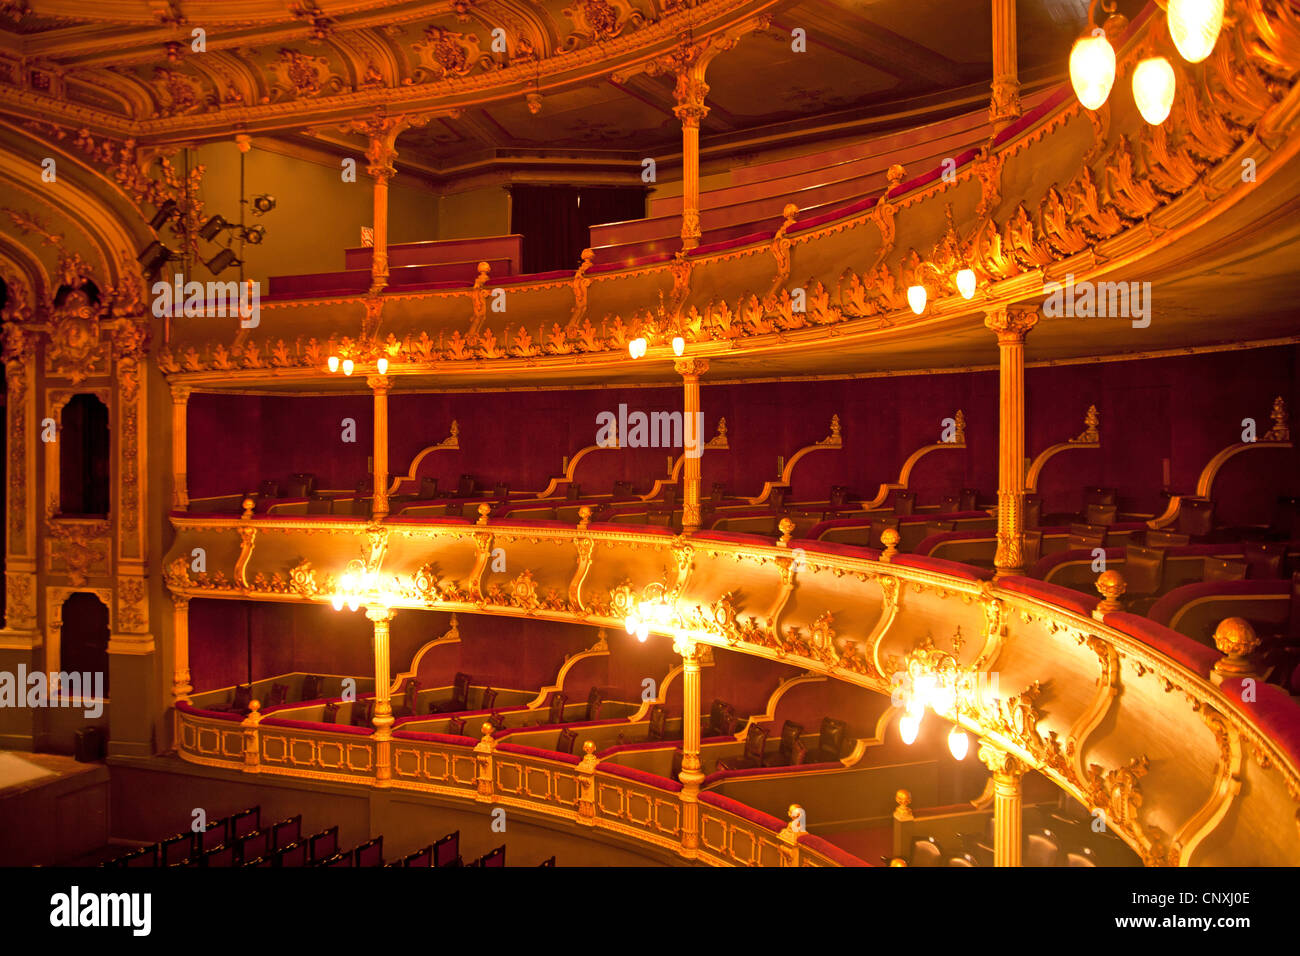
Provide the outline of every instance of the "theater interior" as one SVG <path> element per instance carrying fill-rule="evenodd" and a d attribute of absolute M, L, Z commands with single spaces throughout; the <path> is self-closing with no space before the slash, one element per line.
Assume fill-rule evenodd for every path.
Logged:
<path fill-rule="evenodd" d="M 5 410 L 3 629 L 0 633 L 0 865 L 27 867 L 1266 867 L 1300 865 L 1300 460 L 1288 421 L 1300 402 L 1300 10 L 1293 0 L 192 0 L 4 0 L 0 5 L 0 296 Z"/>

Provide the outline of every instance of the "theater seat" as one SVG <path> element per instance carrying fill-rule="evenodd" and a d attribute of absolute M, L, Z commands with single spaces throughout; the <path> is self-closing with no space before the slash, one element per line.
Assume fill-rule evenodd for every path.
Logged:
<path fill-rule="evenodd" d="M 392 707 L 393 717 L 404 717 L 416 715 L 417 699 L 421 684 L 417 679 L 411 678 L 406 681 L 403 690 L 403 694 L 399 701 Z"/>
<path fill-rule="evenodd" d="M 546 723 L 551 725 L 564 723 L 564 712 L 568 699 L 566 695 L 557 692 L 552 694 L 548 707 Z"/>
<path fill-rule="evenodd" d="M 468 698 L 470 686 L 470 679 L 469 675 L 459 671 L 454 678 L 452 696 L 450 701 L 441 705 L 431 704 L 429 713 L 448 713 L 468 710 Z"/>
<path fill-rule="evenodd" d="M 1275 580 L 1283 577 L 1283 564 L 1287 549 L 1287 542 L 1259 541 L 1247 541 L 1242 544 L 1244 562 L 1248 568 L 1247 577 L 1253 580 Z"/>
<path fill-rule="evenodd" d="M 1130 612 L 1143 615 L 1154 602 L 1160 591 L 1163 578 L 1166 551 L 1160 549 L 1148 548 L 1131 545 L 1125 548 L 1125 561 L 1123 573 L 1126 584 L 1127 606 Z"/>
<path fill-rule="evenodd" d="M 307 841 L 309 859 L 314 863 L 318 863 L 338 853 L 338 829 L 337 825 L 312 835 Z"/>
<path fill-rule="evenodd" d="M 589 693 L 585 720 L 590 721 L 599 720 L 603 699 L 599 688 L 593 686 Z"/>
<path fill-rule="evenodd" d="M 1030 833 L 1026 838 L 1024 861 L 1024 866 L 1049 867 L 1055 867 L 1060 864 L 1061 850 L 1055 835 L 1050 831 L 1044 830 L 1036 833 Z"/>
<path fill-rule="evenodd" d="M 1042 548 L 1043 536 L 1041 531 L 1027 530 L 1023 533 L 1022 546 L 1022 556 L 1025 568 L 1031 568 L 1042 558 Z"/>
<path fill-rule="evenodd" d="M 422 500 L 429 500 L 438 498 L 438 479 L 435 477 L 421 477 L 419 488 L 419 498 Z"/>
<path fill-rule="evenodd" d="M 915 492 L 908 490 L 897 490 L 893 494 L 890 506 L 895 516 L 909 516 L 915 513 L 916 497 Z"/>
<path fill-rule="evenodd" d="M 1108 529 L 1105 525 L 1099 525 L 1087 523 L 1075 523 L 1070 525 L 1068 543 L 1069 549 L 1087 549 L 1104 548 Z"/>
<path fill-rule="evenodd" d="M 382 851 L 383 839 L 381 835 L 357 847 L 354 852 L 355 859 L 354 866 L 359 867 L 383 867 L 383 855 Z"/>
<path fill-rule="evenodd" d="M 1028 493 L 1023 496 L 1022 510 L 1024 517 L 1024 528 L 1029 529 L 1035 529 L 1040 526 L 1042 518 L 1042 495 L 1035 493 Z"/>
<path fill-rule="evenodd" d="M 271 691 L 268 699 L 267 706 L 272 707 L 282 705 L 286 701 L 289 688 L 287 684 L 277 682 L 272 684 Z"/>
<path fill-rule="evenodd" d="M 843 722 L 826 716 L 822 721 L 819 732 L 818 747 L 807 755 L 807 761 L 812 763 L 833 762 L 841 759 L 847 729 L 847 725 Z"/>
<path fill-rule="evenodd" d="M 958 856 L 954 856 L 949 858 L 946 866 L 955 867 L 976 867 L 980 865 L 971 854 L 967 853 Z"/>
<path fill-rule="evenodd" d="M 756 723 L 749 726 L 743 750 L 740 756 L 721 759 L 717 763 L 717 769 L 722 770 L 737 770 L 764 766 L 764 753 L 769 731 Z"/>
<path fill-rule="evenodd" d="M 728 736 L 733 736 L 736 731 L 737 720 L 734 708 L 720 699 L 714 699 L 711 705 L 707 724 L 701 729 L 702 738 Z"/>
<path fill-rule="evenodd" d="M 1065 855 L 1067 867 L 1097 867 L 1097 863 L 1095 855 L 1091 849 L 1086 847 L 1070 849 Z"/>
<path fill-rule="evenodd" d="M 667 739 L 667 711 L 663 704 L 655 704 L 650 708 L 649 717 L 648 739 L 661 741 Z"/>
<path fill-rule="evenodd" d="M 915 867 L 927 867 L 942 866 L 946 855 L 933 837 L 921 838 L 917 837 L 913 842 L 908 866 Z"/>
<path fill-rule="evenodd" d="M 329 724 L 336 723 L 339 709 L 340 709 L 340 703 L 336 701 L 331 701 L 324 704 L 324 712 L 322 722 Z"/>
<path fill-rule="evenodd" d="M 806 755 L 806 749 L 800 739 L 804 731 L 803 726 L 791 720 L 786 720 L 783 725 L 778 750 L 765 758 L 762 765 L 772 767 L 798 765 L 803 763 Z"/>
<path fill-rule="evenodd" d="M 433 863 L 433 845 L 432 844 L 407 855 L 402 862 L 403 867 L 432 867 Z"/>
<path fill-rule="evenodd" d="M 1177 528 L 1179 532 L 1190 535 L 1193 539 L 1207 537 L 1213 532 L 1215 505 L 1211 499 L 1186 497 L 1181 500 L 1177 521 Z"/>
<path fill-rule="evenodd" d="M 1220 559 L 1206 556 L 1204 560 L 1203 580 L 1208 582 L 1213 581 L 1239 581 L 1245 579 L 1249 568 L 1245 562 Z"/>
<path fill-rule="evenodd" d="M 556 748 L 557 752 L 572 755 L 577 741 L 577 732 L 566 727 L 559 732 Z"/>
<path fill-rule="evenodd" d="M 299 700 L 306 701 L 318 699 L 320 692 L 320 682 L 321 678 L 317 675 L 305 675 L 303 679 L 301 696 Z"/>
<path fill-rule="evenodd" d="M 460 866 L 461 860 L 459 849 L 459 831 L 457 830 L 436 841 L 433 848 L 433 864 L 435 868 Z"/>
<path fill-rule="evenodd" d="M 1084 522 L 1091 525 L 1110 526 L 1116 522 L 1118 515 L 1118 507 L 1113 504 L 1088 504 L 1083 512 Z"/>

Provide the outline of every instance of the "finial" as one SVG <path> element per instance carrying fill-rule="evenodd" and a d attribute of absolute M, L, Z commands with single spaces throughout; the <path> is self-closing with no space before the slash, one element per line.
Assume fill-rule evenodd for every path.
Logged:
<path fill-rule="evenodd" d="M 786 517 L 780 520 L 778 524 L 781 535 L 777 542 L 778 546 L 784 547 L 788 546 L 791 537 L 796 525 L 790 518 Z"/>
<path fill-rule="evenodd" d="M 1099 443 L 1099 415 L 1095 405 L 1090 405 L 1085 415 L 1085 429 L 1072 441 L 1076 443 Z"/>
<path fill-rule="evenodd" d="M 578 510 L 579 520 L 577 526 L 579 530 L 584 530 L 588 528 L 589 523 L 592 513 L 592 509 L 588 506 L 583 506 Z"/>
<path fill-rule="evenodd" d="M 890 527 L 884 529 L 881 535 L 881 539 L 884 549 L 881 555 L 881 560 L 886 562 L 890 561 L 897 552 L 897 547 L 902 537 L 896 528 Z"/>
<path fill-rule="evenodd" d="M 898 789 L 895 795 L 896 807 L 893 814 L 895 820 L 902 821 L 908 821 L 915 818 L 911 809 L 912 797 L 910 791 L 903 789 Z"/>
<path fill-rule="evenodd" d="M 242 502 L 243 512 L 241 516 L 242 519 L 252 519 L 256 503 L 252 496 L 246 496 Z"/>
<path fill-rule="evenodd" d="M 1214 664 L 1211 680 L 1217 685 L 1230 678 L 1254 677 L 1255 672 L 1250 658 L 1261 642 L 1249 621 L 1240 617 L 1229 617 L 1220 622 L 1213 635 L 1215 647 L 1226 656 Z"/>
<path fill-rule="evenodd" d="M 1279 396 L 1274 399 L 1271 411 L 1272 427 L 1265 435 L 1263 440 L 1285 442 L 1290 441 L 1290 434 L 1288 420 L 1288 415 L 1285 400 Z"/>
<path fill-rule="evenodd" d="M 479 505 L 478 506 L 477 510 L 479 517 L 477 523 L 478 525 L 483 526 L 488 523 L 488 517 L 491 512 L 491 505 L 484 503 Z"/>
<path fill-rule="evenodd" d="M 1124 606 L 1120 598 L 1126 593 L 1127 587 L 1125 579 L 1119 571 L 1112 569 L 1101 572 L 1096 580 L 1095 587 L 1103 598 L 1093 611 L 1093 617 L 1100 621 L 1106 614 L 1123 611 Z"/>

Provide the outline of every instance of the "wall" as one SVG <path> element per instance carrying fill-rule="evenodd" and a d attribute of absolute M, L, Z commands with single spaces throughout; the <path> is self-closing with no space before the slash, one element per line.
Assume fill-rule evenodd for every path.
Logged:
<path fill-rule="evenodd" d="M 357 154 L 356 182 L 343 182 L 341 163 L 296 158 L 260 149 L 256 139 L 245 161 L 245 193 L 248 198 L 267 192 L 277 200 L 277 207 L 270 213 L 256 218 L 249 209 L 244 222 L 266 226 L 266 240 L 259 246 L 244 245 L 245 276 L 262 282 L 264 292 L 269 275 L 295 275 L 343 270 L 343 249 L 361 245 L 361 227 L 373 224 L 373 182 L 366 173 L 367 161 L 362 153 Z M 439 239 L 439 196 L 415 180 L 398 176 L 389 183 L 389 240 L 390 244 Z M 204 218 L 220 213 L 227 221 L 239 221 L 239 156 L 236 144 L 231 142 L 206 145 L 195 152 L 193 162 L 207 166 L 198 197 L 205 203 Z M 200 243 L 202 258 L 209 259 L 220 247 L 211 243 Z M 207 280 L 208 271 L 200 266 L 196 277 Z M 305 234 L 314 237 L 310 244 L 300 241 Z M 234 277 L 233 270 L 228 269 L 222 279 Z M 175 247 L 168 234 L 163 239 Z"/>
<path fill-rule="evenodd" d="M 828 437 L 832 413 L 840 415 L 844 448 L 810 453 L 794 470 L 792 500 L 825 500 L 831 484 L 845 484 L 862 497 L 871 497 L 881 483 L 894 481 L 907 457 L 923 444 L 939 441 L 944 418 L 965 411 L 967 449 L 933 454 L 918 465 L 911 479 L 920 503 L 937 503 L 941 495 L 974 486 L 989 500 L 997 490 L 997 372 L 989 371 L 806 382 L 708 385 L 701 387 L 705 439 L 713 437 L 720 416 L 727 420 L 730 450 L 705 452 L 701 466 L 706 496 L 713 481 L 725 482 L 731 494 L 755 495 L 777 475 L 777 458 Z M 1026 370 L 1026 457 L 1080 434 L 1087 405 L 1097 403 L 1101 418 L 1102 449 L 1064 453 L 1047 466 L 1040 481 L 1046 512 L 1077 510 L 1083 486 L 1116 486 L 1125 510 L 1161 512 L 1162 460 L 1169 457 L 1172 491 L 1191 493 L 1201 469 L 1218 450 L 1240 439 L 1243 417 L 1255 417 L 1259 437 L 1267 431 L 1273 397 L 1282 395 L 1292 410 L 1300 406 L 1300 347 L 1289 346 L 1129 362 L 1100 362 Z M 513 491 L 539 490 L 560 471 L 562 458 L 595 443 L 599 411 L 676 411 L 682 396 L 677 387 L 481 393 L 395 394 L 390 397 L 390 472 L 402 475 L 420 449 L 446 439 L 453 418 L 460 424 L 460 451 L 432 453 L 420 473 L 439 476 L 441 488 L 454 488 L 460 474 L 474 474 L 487 486 L 505 480 Z M 193 395 L 190 406 L 190 480 L 192 496 L 242 493 L 264 478 L 312 470 L 323 487 L 354 487 L 371 454 L 370 397 L 277 397 Z M 1225 522 L 1265 521 L 1279 492 L 1300 493 L 1300 461 L 1294 453 L 1249 453 L 1229 463 L 1215 492 Z M 681 450 L 644 448 L 593 453 L 579 467 L 578 480 L 586 494 L 610 493 L 616 480 L 631 480 L 642 490 L 666 472 L 667 458 Z M 347 415 L 357 420 L 357 443 L 341 443 L 339 421 Z"/>
<path fill-rule="evenodd" d="M 510 215 L 509 196 L 503 185 L 492 185 L 440 196 L 438 202 L 438 239 L 451 239 L 506 235 L 510 233 Z"/>

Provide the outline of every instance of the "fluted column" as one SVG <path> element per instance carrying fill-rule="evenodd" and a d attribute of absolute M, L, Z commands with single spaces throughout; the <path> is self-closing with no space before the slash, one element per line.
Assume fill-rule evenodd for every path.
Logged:
<path fill-rule="evenodd" d="M 701 770 L 700 753 L 700 649 L 696 643 L 687 638 L 679 638 L 673 648 L 681 654 L 683 662 L 683 719 L 682 768 L 678 776 L 683 788 L 681 795 L 683 807 L 682 846 L 686 855 L 693 856 L 698 847 L 699 836 L 698 813 L 698 795 L 700 786 L 705 776 Z"/>
<path fill-rule="evenodd" d="M 705 60 L 697 54 L 677 72 L 674 112 L 681 122 L 682 132 L 683 185 L 681 238 L 683 250 L 690 250 L 699 245 L 701 235 L 699 204 L 699 141 L 700 123 L 709 111 L 705 101 L 709 91 L 708 85 L 704 82 Z"/>
<path fill-rule="evenodd" d="M 373 636 L 375 671 L 375 687 L 373 723 L 375 730 L 374 737 L 377 743 L 376 766 L 376 786 L 389 786 L 391 781 L 391 745 L 393 720 L 390 699 L 390 624 L 396 612 L 392 609 L 385 607 L 367 607 L 366 615 L 373 625 Z"/>
<path fill-rule="evenodd" d="M 367 383 L 373 391 L 373 485 L 372 516 L 375 521 L 382 520 L 389 513 L 388 494 L 388 400 L 389 380 L 387 375 L 377 375 L 368 376 Z"/>
<path fill-rule="evenodd" d="M 1021 116 L 1017 63 L 1017 45 L 1016 0 L 992 0 L 993 77 L 990 110 L 990 121 L 998 131 Z"/>
<path fill-rule="evenodd" d="M 175 701 L 188 700 L 192 689 L 188 652 L 189 648 L 189 612 L 190 598 L 184 595 L 172 594 L 171 598 L 173 605 L 173 680 L 172 693 Z"/>
<path fill-rule="evenodd" d="M 1024 573 L 1023 553 L 1025 474 L 1024 454 L 1025 408 L 1024 379 L 1024 345 L 1026 336 L 1038 321 L 1038 307 L 1017 305 L 989 312 L 985 319 L 986 326 L 996 333 L 999 352 L 999 475 L 997 547 L 994 562 L 997 578 Z"/>
<path fill-rule="evenodd" d="M 5 539 L 6 616 L 4 633 L 0 638 L 0 648 L 29 649 L 40 644 L 36 610 L 38 598 L 36 532 L 40 492 L 36 483 L 36 449 L 40 445 L 36 411 L 36 332 L 15 321 L 5 323 L 0 331 L 0 340 L 6 376 L 7 396 L 6 460 L 7 468 L 5 494 L 7 532 Z M 17 290 L 11 289 L 10 295 L 18 296 Z"/>
<path fill-rule="evenodd" d="M 373 206 L 372 221 L 373 235 L 371 292 L 378 292 L 386 286 L 389 277 L 387 228 L 389 183 L 395 174 L 393 163 L 397 154 L 394 144 L 400 125 L 396 120 L 376 123 L 370 134 L 367 172 L 373 181 Z"/>
<path fill-rule="evenodd" d="M 1022 794 L 1021 783 L 1025 767 L 1017 758 L 982 742 L 979 752 L 979 757 L 992 773 L 994 788 L 994 865 L 1000 867 L 1017 867 L 1021 865 L 1022 829 Z"/>
<path fill-rule="evenodd" d="M 683 427 L 683 444 L 687 434 L 694 434 L 697 454 L 693 457 L 684 446 L 683 505 L 683 532 L 689 533 L 700 530 L 702 519 L 701 494 L 701 460 L 704 441 L 703 428 L 696 428 L 700 406 L 699 378 L 708 371 L 708 360 L 698 359 L 680 359 L 675 362 L 675 370 L 682 375 L 684 384 Z"/>
<path fill-rule="evenodd" d="M 190 387 L 181 385 L 171 385 L 172 403 L 172 460 L 173 482 L 173 509 L 179 511 L 187 510 L 189 503 L 187 481 L 187 418 L 188 400 L 192 391 Z"/>

